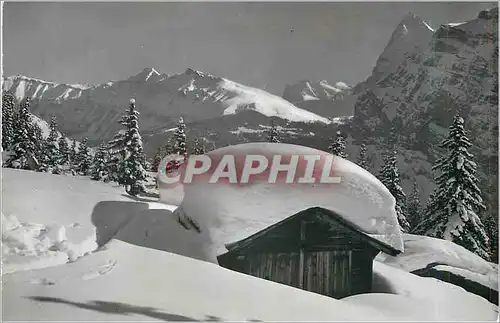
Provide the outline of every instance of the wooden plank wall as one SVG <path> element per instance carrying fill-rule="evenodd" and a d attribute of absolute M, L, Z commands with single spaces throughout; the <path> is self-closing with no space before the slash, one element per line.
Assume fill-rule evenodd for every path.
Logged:
<path fill-rule="evenodd" d="M 306 253 L 306 264 L 304 270 L 304 289 L 313 292 L 337 298 L 344 297 L 350 294 L 351 286 L 351 274 L 349 266 L 350 260 L 350 252 L 345 250 L 332 250 L 334 251 L 311 252 Z"/>
<path fill-rule="evenodd" d="M 299 287 L 299 253 L 269 253 L 255 254 L 248 257 L 247 266 L 247 273 L 254 276 L 284 284 L 295 287 Z"/>

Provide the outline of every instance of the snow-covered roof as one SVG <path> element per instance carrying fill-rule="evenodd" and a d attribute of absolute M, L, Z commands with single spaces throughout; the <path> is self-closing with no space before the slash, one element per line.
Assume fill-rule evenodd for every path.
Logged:
<path fill-rule="evenodd" d="M 270 184 L 265 180 L 242 185 L 222 184 L 211 184 L 199 181 L 184 185 L 184 199 L 180 207 L 184 213 L 196 221 L 210 228 L 212 237 L 218 248 L 219 254 L 225 252 L 225 244 L 243 239 L 310 207 L 321 207 L 331 210 L 360 227 L 364 233 L 377 235 L 377 239 L 386 243 L 399 251 L 403 251 L 403 244 L 396 216 L 394 198 L 383 184 L 371 174 L 348 160 L 336 157 L 334 167 L 334 174 L 341 177 L 341 182 L 337 184 Z M 207 154 L 215 164 L 225 155 L 234 155 L 236 162 L 243 164 L 246 155 L 253 154 L 263 155 L 270 159 L 276 155 L 309 155 L 324 156 L 330 154 L 313 148 L 287 144 L 255 143 L 248 143 L 221 148 Z"/>
<path fill-rule="evenodd" d="M 343 227 L 351 230 L 363 237 L 367 244 L 373 246 L 378 250 L 394 256 L 398 255 L 401 252 L 388 245 L 378 236 L 365 234 L 362 229 L 355 224 L 341 216 L 327 209 L 319 207 L 313 207 L 293 215 L 243 240 L 227 244 L 226 247 L 230 253 L 248 246 L 253 241 L 263 236 L 273 229 L 283 225 L 293 219 L 299 217 L 303 219 L 316 213 L 323 222 L 328 226 L 332 223 L 337 223 L 343 225 Z"/>

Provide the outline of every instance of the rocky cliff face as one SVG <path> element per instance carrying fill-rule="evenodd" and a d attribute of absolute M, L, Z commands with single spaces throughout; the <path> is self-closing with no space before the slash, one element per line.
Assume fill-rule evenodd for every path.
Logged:
<path fill-rule="evenodd" d="M 404 150 L 422 152 L 431 163 L 440 151 L 437 145 L 445 136 L 454 115 L 458 113 L 465 118 L 469 137 L 474 145 L 472 149 L 480 166 L 483 191 L 491 187 L 497 187 L 498 138 L 498 8 L 482 12 L 474 19 L 464 23 L 443 25 L 434 32 L 416 17 L 412 15 L 408 16 L 396 29 L 391 40 L 377 62 L 372 74 L 366 81 L 355 87 L 354 91 L 358 96 L 354 109 L 354 117 L 351 126 L 351 134 L 359 141 L 364 140 L 376 146 L 378 151 L 396 145 Z M 485 192 L 490 196 L 496 192 Z M 424 172 L 431 176 L 429 169 Z M 497 208 L 490 205 L 491 210 Z"/>

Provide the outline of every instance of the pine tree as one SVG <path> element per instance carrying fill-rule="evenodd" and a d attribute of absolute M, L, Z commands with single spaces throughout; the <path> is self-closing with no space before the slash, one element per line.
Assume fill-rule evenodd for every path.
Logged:
<path fill-rule="evenodd" d="M 22 169 L 35 169 L 38 162 L 35 155 L 36 148 L 35 143 L 36 138 L 34 138 L 35 134 L 33 130 L 33 121 L 29 110 L 30 102 L 28 97 L 21 105 L 19 110 L 14 120 L 14 129 L 13 144 L 10 149 L 12 154 L 11 158 L 6 162 L 7 167 Z"/>
<path fill-rule="evenodd" d="M 92 180 L 101 181 L 108 181 L 108 167 L 107 163 L 108 157 L 108 153 L 106 145 L 102 144 L 98 148 L 97 152 L 96 152 L 92 161 L 91 169 L 90 174 Z"/>
<path fill-rule="evenodd" d="M 473 155 L 467 151 L 471 144 L 464 129 L 464 119 L 456 115 L 450 127 L 448 137 L 441 143 L 440 147 L 448 150 L 446 155 L 438 159 L 432 170 L 437 170 L 441 173 L 435 180 L 437 185 L 433 197 L 426 210 L 424 221 L 416 228 L 416 232 L 430 236 L 452 241 L 477 254 L 485 259 L 489 259 L 488 244 L 488 238 L 478 212 L 485 210 L 484 204 L 475 174 L 477 165 L 473 160 Z"/>
<path fill-rule="evenodd" d="M 348 156 L 346 152 L 346 137 L 339 131 L 336 132 L 336 137 L 328 148 L 331 154 L 338 156 L 338 157 L 347 158 Z"/>
<path fill-rule="evenodd" d="M 187 155 L 187 147 L 186 143 L 187 141 L 186 130 L 186 126 L 182 117 L 178 121 L 176 129 L 173 136 L 174 136 L 173 145 L 173 153 L 178 155 L 185 156 Z"/>
<path fill-rule="evenodd" d="M 5 91 L 2 94 L 2 149 L 7 150 L 12 146 L 14 142 L 14 123 L 16 111 L 15 106 L 15 100 L 14 96 L 11 92 Z"/>
<path fill-rule="evenodd" d="M 196 155 L 202 155 L 206 153 L 205 142 L 203 137 L 201 140 L 199 138 L 195 138 L 193 144 L 193 154 Z"/>
<path fill-rule="evenodd" d="M 41 162 L 41 170 L 45 172 L 59 174 L 61 170 L 59 166 L 60 155 L 59 151 L 58 142 L 58 137 L 59 135 L 57 127 L 57 121 L 55 117 L 53 117 L 49 125 L 50 129 L 49 135 L 45 142 Z"/>
<path fill-rule="evenodd" d="M 370 162 L 367 155 L 367 148 L 365 144 L 363 143 L 360 147 L 359 155 L 358 155 L 356 163 L 357 163 L 357 165 L 365 169 L 365 170 L 369 170 L 370 168 Z"/>
<path fill-rule="evenodd" d="M 126 150 L 126 156 L 121 165 L 123 171 L 122 175 L 123 183 L 126 188 L 126 192 L 132 196 L 136 196 L 140 193 L 145 192 L 145 182 L 147 178 L 147 174 L 145 166 L 145 158 L 143 149 L 142 140 L 139 129 L 138 119 L 139 113 L 136 109 L 135 104 L 135 100 L 132 99 L 129 106 L 127 122 L 127 127 L 125 135 Z"/>
<path fill-rule="evenodd" d="M 488 249 L 490 257 L 490 261 L 496 263 L 498 263 L 498 234 L 499 236 L 498 228 L 498 224 L 493 217 L 494 216 L 487 216 L 485 220 L 484 221 L 485 230 L 489 239 Z"/>
<path fill-rule="evenodd" d="M 410 228 L 406 215 L 407 208 L 406 207 L 406 196 L 401 186 L 400 176 L 397 164 L 396 153 L 394 150 L 392 153 L 387 154 L 384 158 L 384 164 L 381 169 L 379 175 L 379 179 L 387 188 L 396 200 L 396 204 L 395 206 L 398 222 L 403 232 L 408 232 Z"/>
<path fill-rule="evenodd" d="M 92 162 L 92 156 L 90 152 L 90 149 L 88 145 L 88 139 L 89 138 L 85 137 L 80 144 L 79 150 L 76 156 L 76 172 L 80 175 L 84 176 L 88 176 L 90 173 L 90 169 Z"/>
<path fill-rule="evenodd" d="M 274 121 L 271 121 L 271 124 L 269 129 L 267 133 L 267 142 L 274 143 L 280 143 L 281 141 L 280 137 L 280 133 L 275 124 Z"/>
<path fill-rule="evenodd" d="M 127 193 L 134 196 L 145 191 L 145 181 L 147 177 L 146 166 L 146 161 L 143 149 L 141 136 L 139 130 L 138 119 L 139 113 L 135 106 L 135 100 L 131 98 L 128 113 L 121 118 L 121 123 L 125 128 L 118 132 L 108 146 L 110 153 L 110 162 L 107 163 L 110 168 L 110 179 L 116 181 L 121 185 L 125 186 Z"/>
<path fill-rule="evenodd" d="M 409 198 L 407 209 L 408 220 L 410 227 L 410 233 L 418 225 L 421 220 L 421 216 L 422 210 L 420 200 L 420 193 L 416 181 L 413 182 L 412 192 Z"/>
<path fill-rule="evenodd" d="M 161 161 L 166 155 L 165 147 L 158 147 L 158 148 L 155 155 L 153 159 L 151 171 L 156 172 L 158 172 L 158 168 Z"/>
<path fill-rule="evenodd" d="M 34 158 L 35 160 L 33 162 L 38 165 L 33 169 L 40 171 L 40 162 L 43 158 L 44 149 L 45 147 L 45 143 L 46 139 L 43 136 L 43 131 L 40 125 L 39 125 L 35 122 L 33 122 L 30 127 L 30 137 L 33 138 L 34 152 Z"/>
<path fill-rule="evenodd" d="M 70 149 L 66 138 L 62 136 L 61 136 L 58 141 L 59 153 L 59 159 L 58 164 L 65 168 L 67 168 L 70 164 Z"/>

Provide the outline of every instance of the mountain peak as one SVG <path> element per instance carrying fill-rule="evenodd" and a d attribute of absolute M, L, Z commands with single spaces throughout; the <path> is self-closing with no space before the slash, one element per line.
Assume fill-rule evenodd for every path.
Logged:
<path fill-rule="evenodd" d="M 397 29 L 403 28 L 405 32 L 405 33 L 412 30 L 420 29 L 424 28 L 434 33 L 434 29 L 428 24 L 418 16 L 411 12 L 405 15 L 405 16 L 399 24 Z"/>
<path fill-rule="evenodd" d="M 128 79 L 130 81 L 148 81 L 151 77 L 158 76 L 161 74 L 156 70 L 153 68 L 144 68 L 141 72 L 133 76 Z"/>

